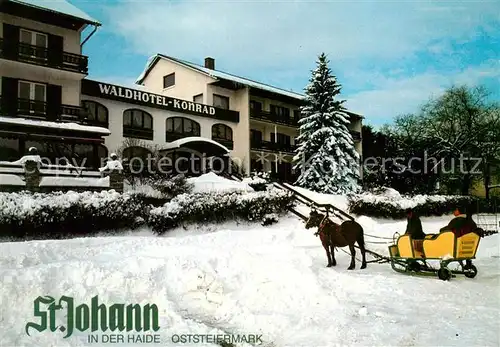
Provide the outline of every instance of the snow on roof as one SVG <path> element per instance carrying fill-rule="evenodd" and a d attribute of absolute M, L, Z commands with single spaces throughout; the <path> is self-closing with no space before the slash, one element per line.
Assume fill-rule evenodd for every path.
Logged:
<path fill-rule="evenodd" d="M 88 15 L 84 12 L 65 0 L 8 0 L 12 2 L 15 2 L 29 6 L 63 14 L 84 20 L 85 21 L 92 24 L 100 25 L 102 24 Z"/>
<path fill-rule="evenodd" d="M 179 148 L 183 145 L 190 142 L 197 141 L 209 142 L 223 149 L 224 151 L 229 152 L 229 149 L 221 144 L 213 140 L 208 138 L 198 137 L 187 137 L 178 140 L 167 143 L 162 149 L 164 150 L 168 149 L 172 149 Z"/>
<path fill-rule="evenodd" d="M 136 81 L 137 84 L 141 84 L 144 79 L 158 59 L 166 59 L 188 67 L 192 68 L 212 77 L 216 79 L 220 79 L 227 80 L 254 88 L 267 91 L 286 96 L 299 100 L 303 100 L 305 96 L 301 94 L 289 91 L 258 82 L 246 78 L 240 77 L 221 71 L 208 69 L 200 65 L 189 62 L 183 60 L 160 54 L 157 54 L 149 58 L 145 68 Z"/>
<path fill-rule="evenodd" d="M 20 118 L 6 117 L 0 116 L 0 123 L 4 123 L 13 124 L 34 126 L 43 127 L 63 129 L 79 131 L 84 131 L 104 134 L 108 136 L 111 132 L 108 129 L 100 127 L 82 125 L 75 123 L 65 123 L 45 121 L 27 119 L 25 118 Z"/>

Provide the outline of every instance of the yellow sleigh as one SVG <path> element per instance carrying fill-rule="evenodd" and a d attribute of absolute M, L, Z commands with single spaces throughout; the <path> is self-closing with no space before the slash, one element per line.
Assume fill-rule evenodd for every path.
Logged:
<path fill-rule="evenodd" d="M 471 262 L 475 258 L 481 236 L 477 232 L 472 232 L 464 235 L 457 238 L 453 232 L 446 231 L 438 234 L 427 235 L 424 240 L 412 240 L 410 235 L 403 235 L 398 237 L 394 245 L 389 246 L 389 252 L 391 261 L 391 265 L 394 270 L 399 272 L 420 275 L 436 275 L 443 280 L 448 280 L 455 274 L 462 274 L 469 278 L 474 278 L 477 273 L 477 269 Z M 426 260 L 439 260 L 440 264 L 439 269 L 434 269 L 427 264 Z M 460 266 L 459 270 L 452 270 L 447 267 L 451 262 L 458 262 Z"/>

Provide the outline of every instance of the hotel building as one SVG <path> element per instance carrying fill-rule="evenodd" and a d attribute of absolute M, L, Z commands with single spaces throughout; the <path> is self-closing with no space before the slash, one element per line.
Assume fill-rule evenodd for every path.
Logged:
<path fill-rule="evenodd" d="M 54 3 L 32 0 L 7 0 L 0 3 L 0 160 L 16 160 L 32 146 L 37 147 L 43 156 L 51 158 L 67 157 L 85 159 L 86 166 L 97 167 L 108 154 L 121 149 L 124 157 L 145 156 L 153 146 L 166 156 L 233 157 L 247 173 L 254 170 L 272 171 L 285 180 L 294 179 L 291 162 L 298 134 L 299 109 L 305 96 L 216 70 L 214 58 L 205 58 L 204 64 L 199 65 L 161 54 L 151 57 L 135 88 L 130 88 L 88 79 L 88 57 L 82 55 L 82 47 L 101 24 L 67 2 L 61 1 L 54 8 Z M 361 136 L 362 116 L 349 112 L 351 122 L 350 127 L 357 151 L 361 154 Z M 95 29 L 87 36 L 82 38 L 82 31 L 89 25 Z M 127 143 L 131 145 L 123 150 Z"/>

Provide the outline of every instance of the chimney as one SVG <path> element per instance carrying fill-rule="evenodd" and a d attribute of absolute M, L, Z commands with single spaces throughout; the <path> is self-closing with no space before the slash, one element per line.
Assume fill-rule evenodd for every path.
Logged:
<path fill-rule="evenodd" d="M 205 68 L 212 69 L 210 70 L 215 70 L 215 61 L 214 59 L 210 57 L 206 57 L 205 60 Z"/>

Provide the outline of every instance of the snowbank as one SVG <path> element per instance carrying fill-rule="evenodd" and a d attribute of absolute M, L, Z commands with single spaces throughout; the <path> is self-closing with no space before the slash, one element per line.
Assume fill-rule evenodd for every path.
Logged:
<path fill-rule="evenodd" d="M 57 186 L 90 187 L 101 187 L 105 188 L 110 186 L 110 181 L 109 177 L 99 178 L 74 177 L 47 177 L 42 177 L 40 182 L 40 186 Z"/>
<path fill-rule="evenodd" d="M 498 282 L 500 278 L 500 264 L 498 256 L 499 235 L 483 238 L 479 247 L 478 259 L 474 261 L 480 273 L 473 279 L 458 277 L 447 283 L 437 279 L 406 276 L 393 271 L 388 264 L 369 264 L 367 269 L 359 271 L 359 260 L 355 271 L 347 271 L 350 256 L 339 250 L 336 254 L 338 266 L 326 269 L 326 258 L 318 238 L 297 219 L 290 217 L 271 227 L 230 223 L 216 226 L 211 234 L 192 235 L 189 229 L 183 237 L 152 237 L 143 232 L 141 236 L 88 238 L 59 241 L 38 241 L 0 244 L 0 274 L 2 289 L 0 293 L 0 306 L 0 346 L 92 346 L 86 339 L 90 332 L 75 331 L 71 337 L 64 339 L 64 332 L 31 332 L 31 336 L 25 335 L 26 322 L 40 322 L 33 314 L 33 300 L 41 295 L 50 295 L 57 300 L 63 295 L 74 297 L 75 304 L 89 303 L 92 297 L 99 294 L 99 302 L 108 305 L 116 303 L 155 303 L 159 309 L 160 342 L 162 346 L 179 346 L 170 340 L 173 334 L 261 334 L 266 346 L 321 347 L 341 345 L 374 346 L 497 346 L 499 338 L 498 323 L 499 310 Z M 391 222 L 364 218 L 363 224 L 388 235 L 401 228 L 405 221 Z M 426 218 L 423 222 L 424 230 L 433 229 L 443 221 Z M 65 315 L 57 315 L 56 325 L 62 324 Z"/>
<path fill-rule="evenodd" d="M 254 191 L 248 184 L 241 182 L 230 180 L 211 172 L 197 177 L 187 179 L 188 182 L 194 185 L 192 193 L 215 192 L 242 191 L 249 192 Z"/>
<path fill-rule="evenodd" d="M 25 186 L 25 181 L 23 180 L 23 176 L 12 174 L 0 174 L 0 186 L 4 185 Z"/>

